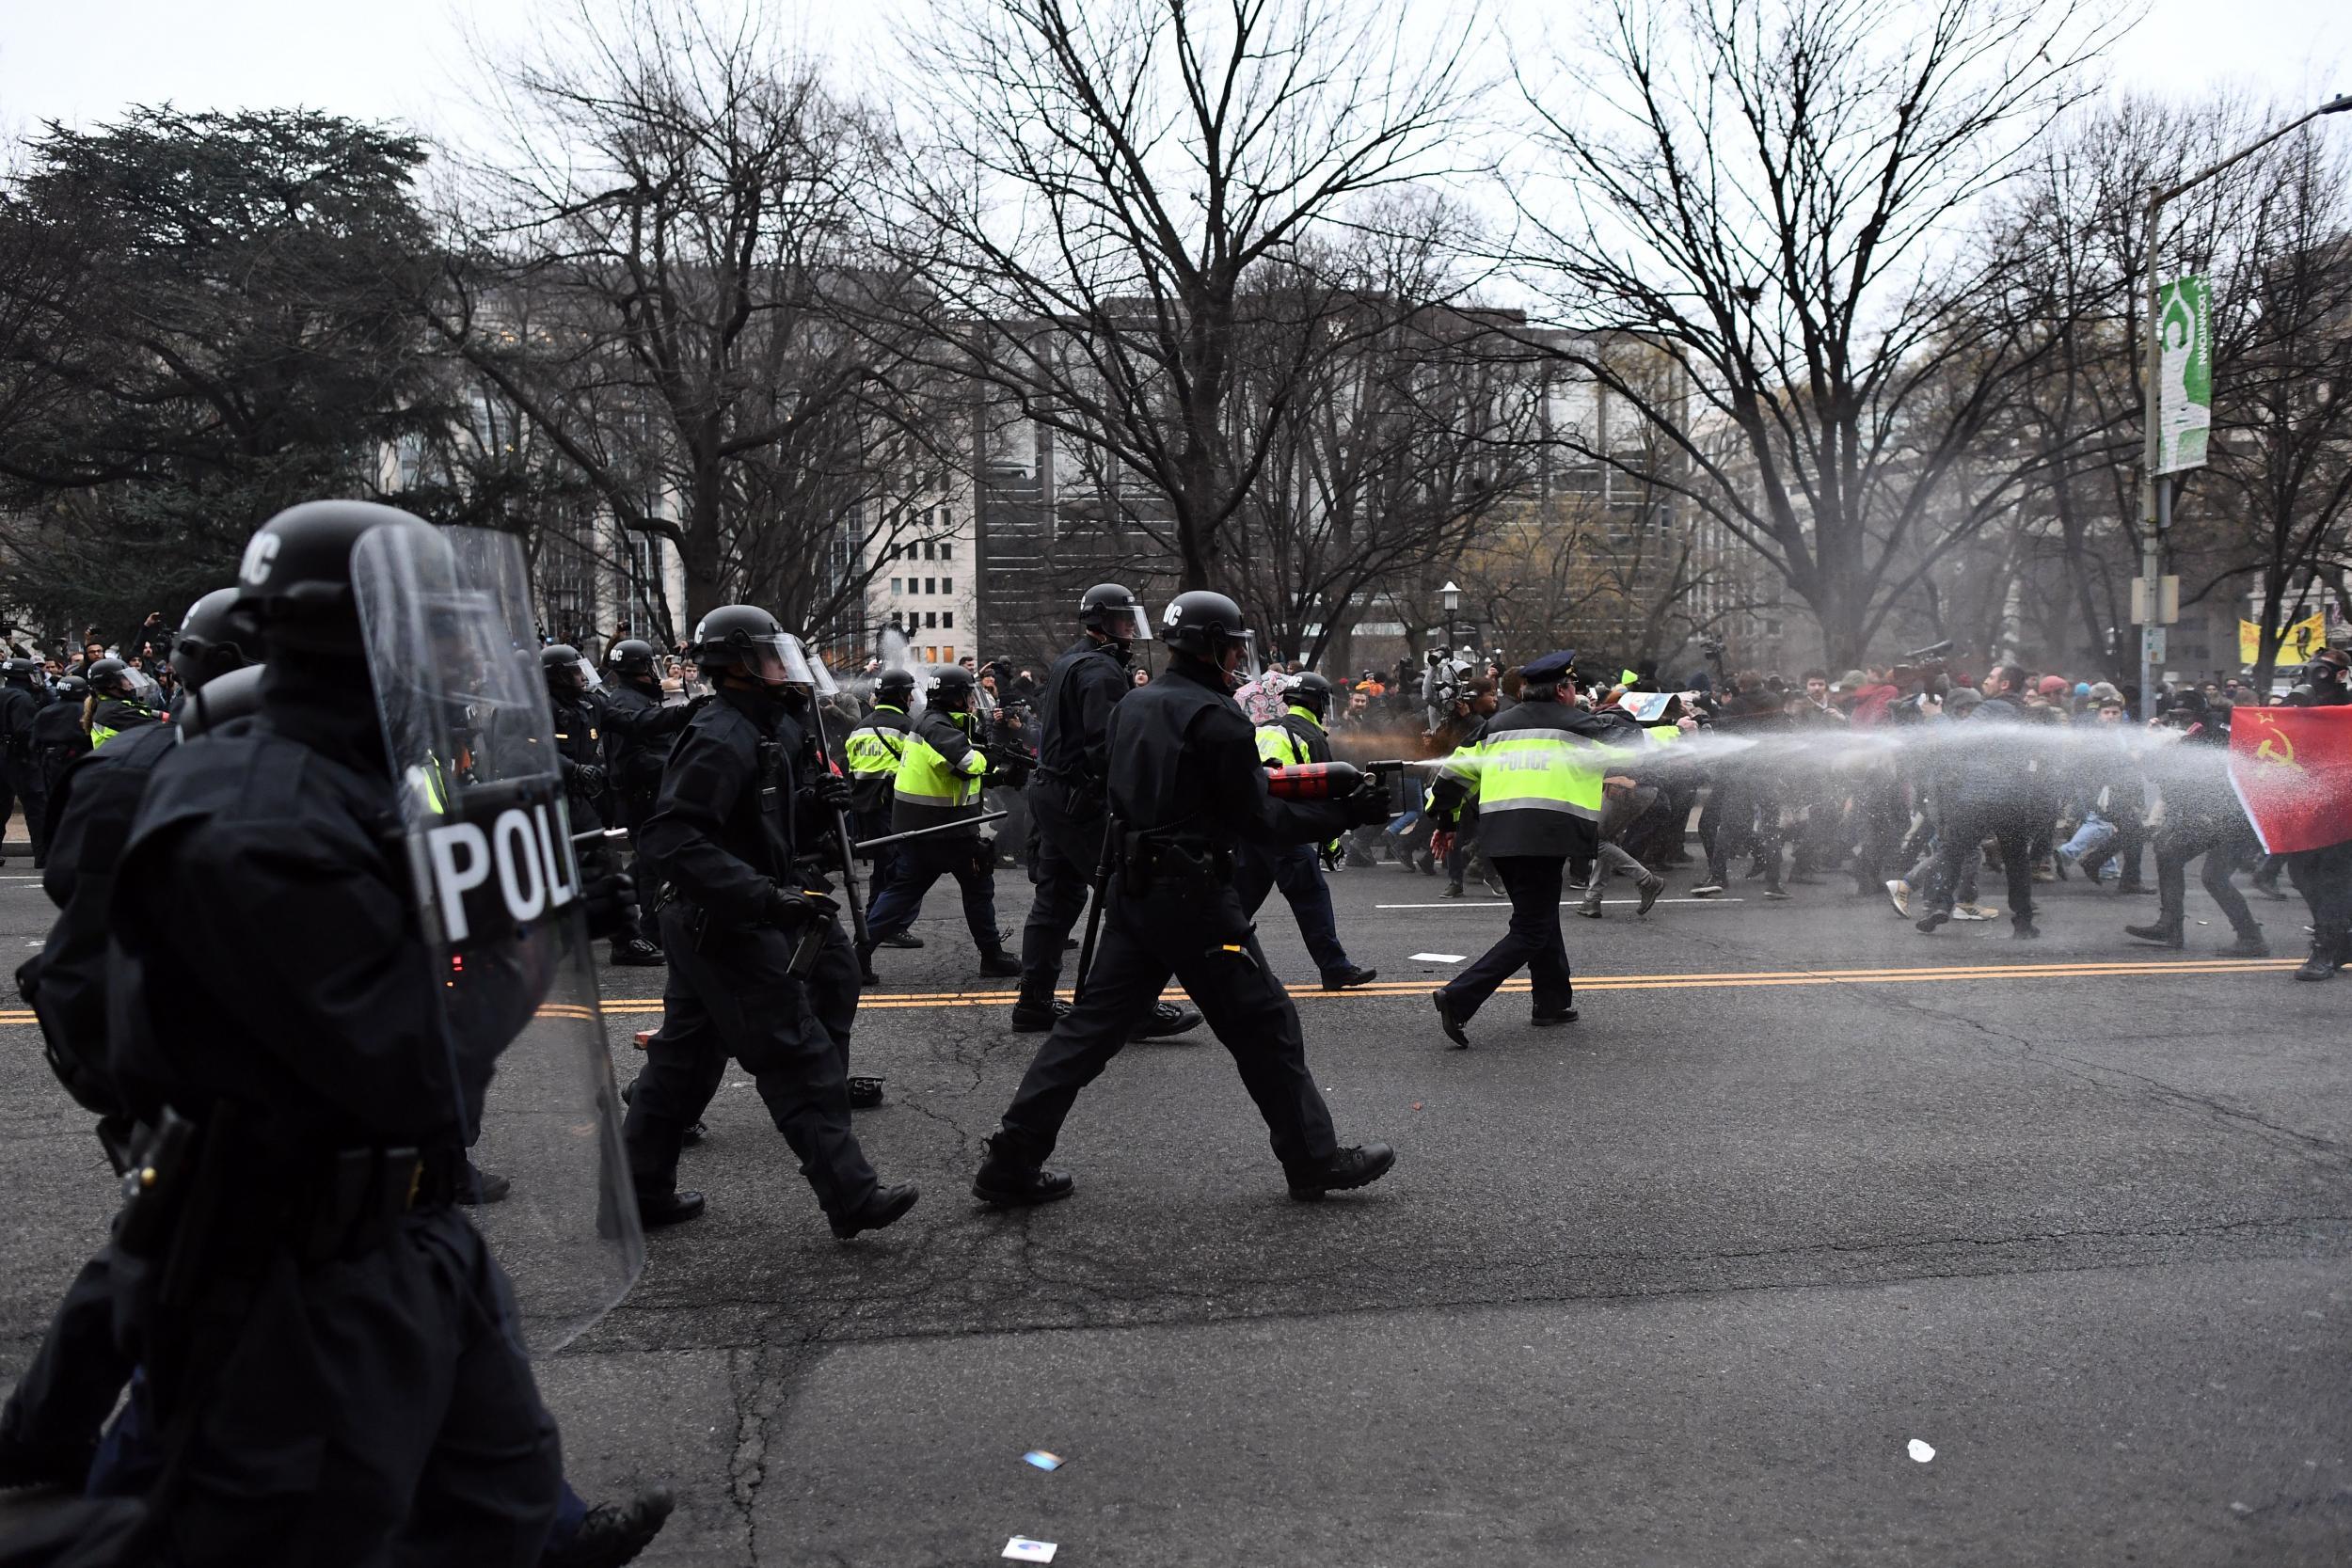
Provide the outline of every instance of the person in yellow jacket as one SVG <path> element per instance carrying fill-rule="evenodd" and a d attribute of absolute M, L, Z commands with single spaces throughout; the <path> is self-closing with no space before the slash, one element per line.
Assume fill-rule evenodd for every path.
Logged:
<path fill-rule="evenodd" d="M 914 676 L 910 670 L 889 669 L 877 677 L 870 713 L 843 738 L 843 761 L 851 780 L 851 823 L 859 842 L 891 833 L 898 775 L 910 743 Z M 872 894 L 877 897 L 897 879 L 899 865 L 898 846 L 883 846 L 870 851 Z M 923 940 L 902 930 L 880 945 L 907 949 L 921 948 Z"/>
<path fill-rule="evenodd" d="M 1315 844 L 1278 846 L 1245 845 L 1233 881 L 1246 913 L 1253 917 L 1271 889 L 1279 887 L 1290 905 L 1303 940 L 1319 971 L 1324 990 L 1342 990 L 1375 980 L 1377 972 L 1354 964 L 1339 940 L 1333 905 Z M 1255 740 L 1258 754 L 1268 766 L 1282 767 L 1332 761 L 1331 746 L 1323 726 L 1334 691 L 1327 678 L 1308 672 L 1288 679 L 1281 691 L 1288 706 L 1277 721 L 1256 726 Z M 1327 852 L 1336 855 L 1336 840 Z"/>
<path fill-rule="evenodd" d="M 140 684 L 144 677 L 119 659 L 103 658 L 90 665 L 85 675 L 88 685 L 85 720 L 93 750 L 100 748 L 123 731 L 162 721 L 162 716 L 145 700 L 151 689 Z"/>
<path fill-rule="evenodd" d="M 1512 900 L 1511 925 L 1502 939 L 1432 996 L 1443 1031 L 1458 1048 L 1470 1044 L 1463 1027 L 1505 979 L 1526 968 L 1534 983 L 1533 1024 L 1548 1026 L 1575 1022 L 1571 975 L 1558 916 L 1565 862 L 1596 855 L 1607 779 L 1649 743 L 1631 717 L 1619 710 L 1592 713 L 1576 706 L 1573 652 L 1562 650 L 1523 666 L 1521 702 L 1493 721 L 1478 740 L 1454 752 L 1441 767 L 1432 792 L 1431 815 L 1440 827 L 1450 826 L 1470 800 L 1480 808 L 1482 844 Z"/>
<path fill-rule="evenodd" d="M 961 666 L 946 665 L 934 671 L 925 711 L 910 731 L 895 778 L 892 832 L 900 832 L 970 822 L 969 830 L 955 827 L 901 844 L 894 880 L 877 895 L 867 914 L 867 946 L 858 957 L 870 966 L 872 950 L 903 934 L 919 914 L 923 896 L 941 875 L 953 875 L 961 892 L 963 910 L 986 975 L 1009 977 L 1021 974 L 1019 960 L 1004 948 L 993 904 L 993 853 L 983 841 L 979 823 L 983 782 L 992 774 L 992 760 L 974 744 L 976 676 Z M 1005 781 L 1018 788 L 1017 777 Z"/>

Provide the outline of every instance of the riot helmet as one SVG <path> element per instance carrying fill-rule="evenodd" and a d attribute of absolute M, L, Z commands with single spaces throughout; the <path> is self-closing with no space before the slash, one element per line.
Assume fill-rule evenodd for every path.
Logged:
<path fill-rule="evenodd" d="M 644 639 L 628 638 L 615 642 L 608 653 L 607 661 L 621 674 L 632 677 L 651 677 L 655 673 L 656 652 L 651 643 Z"/>
<path fill-rule="evenodd" d="M 1290 704 L 1309 709 L 1319 721 L 1328 716 L 1334 690 L 1326 677 L 1309 671 L 1292 677 L 1285 685 L 1285 694 Z"/>
<path fill-rule="evenodd" d="M 24 679 L 28 681 L 39 677 L 45 668 L 42 660 L 27 657 L 12 657 L 0 662 L 0 674 L 10 680 Z"/>
<path fill-rule="evenodd" d="M 594 673 L 575 647 L 562 642 L 541 648 L 540 660 L 550 695 L 560 700 L 569 700 L 582 695 L 596 685 Z"/>
<path fill-rule="evenodd" d="M 138 695 L 141 689 L 131 668 L 121 659 L 109 657 L 101 659 L 88 666 L 85 673 L 88 691 L 99 698 L 134 699 Z"/>
<path fill-rule="evenodd" d="M 874 698 L 877 704 L 884 704 L 903 709 L 912 701 L 915 684 L 912 672 L 894 668 L 884 670 L 877 676 L 874 689 Z"/>
<path fill-rule="evenodd" d="M 1242 611 L 1233 599 L 1213 591 L 1194 590 L 1178 594 L 1164 610 L 1161 620 L 1162 640 L 1171 649 L 1218 668 L 1229 676 L 1253 680 L 1257 673 L 1253 634 L 1244 626 Z"/>
<path fill-rule="evenodd" d="M 62 675 L 53 688 L 55 696 L 60 701 L 80 702 L 88 694 L 89 688 L 87 683 L 81 675 Z"/>
<path fill-rule="evenodd" d="M 190 686 L 188 701 L 177 719 L 183 736 L 194 738 L 237 719 L 252 716 L 260 711 L 264 665 L 246 664 L 212 674 L 200 687 Z"/>
<path fill-rule="evenodd" d="M 241 590 L 231 587 L 214 590 L 199 598 L 187 610 L 170 652 L 170 668 L 183 686 L 193 692 L 222 674 L 254 664 L 260 657 L 260 628 L 253 613 L 241 605 Z"/>
<path fill-rule="evenodd" d="M 709 612 L 696 625 L 688 655 L 707 673 L 732 673 L 771 689 L 792 686 L 824 689 L 799 638 L 786 632 L 771 613 L 757 606 L 739 604 L 722 607 Z"/>
<path fill-rule="evenodd" d="M 973 673 L 958 663 L 937 667 L 931 673 L 927 695 L 930 704 L 950 712 L 969 711 L 977 684 Z"/>
<path fill-rule="evenodd" d="M 361 635 L 354 594 L 353 552 L 363 536 L 380 528 L 414 530 L 422 537 L 438 537 L 428 523 L 397 508 L 351 499 L 304 502 L 278 513 L 257 530 L 246 545 L 240 565 L 237 604 L 257 617 L 267 637 L 284 649 L 352 656 L 361 652 Z"/>
<path fill-rule="evenodd" d="M 1083 626 L 1122 645 L 1133 641 L 1152 640 L 1149 619 L 1140 602 L 1131 591 L 1117 583 L 1100 583 L 1087 590 L 1081 598 L 1080 618 Z"/>

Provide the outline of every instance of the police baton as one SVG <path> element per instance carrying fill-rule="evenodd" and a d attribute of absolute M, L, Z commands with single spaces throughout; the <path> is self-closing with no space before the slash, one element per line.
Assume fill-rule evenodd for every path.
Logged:
<path fill-rule="evenodd" d="M 1010 815 L 1009 811 L 999 810 L 975 816 L 890 834 L 855 843 L 854 848 L 860 851 L 934 834 L 968 829 L 1003 819 Z"/>
<path fill-rule="evenodd" d="M 569 842 L 575 847 L 583 847 L 601 842 L 628 838 L 628 829 L 611 828 L 587 831 L 572 834 Z"/>
<path fill-rule="evenodd" d="M 1113 871 L 1119 837 L 1118 818 L 1106 813 L 1104 821 L 1104 841 L 1091 884 L 1089 914 L 1073 990 L 1073 1006 L 1083 996 L 1097 945 L 1108 881 Z"/>
<path fill-rule="evenodd" d="M 846 813 L 837 808 L 833 812 L 834 829 L 832 835 L 851 918 L 853 934 L 859 955 L 863 959 L 870 945 L 866 909 L 855 878 L 850 834 Z M 814 722 L 819 759 L 830 765 L 832 751 L 825 725 L 823 702 L 813 697 L 809 707 Z"/>

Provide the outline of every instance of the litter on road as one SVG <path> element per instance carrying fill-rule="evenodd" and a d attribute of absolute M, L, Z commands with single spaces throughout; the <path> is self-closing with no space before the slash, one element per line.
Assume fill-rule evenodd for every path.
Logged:
<path fill-rule="evenodd" d="M 1005 1559 L 1023 1561 L 1052 1562 L 1057 1548 L 1056 1544 L 1015 1536 L 1010 1538 L 1001 1555 Z"/>

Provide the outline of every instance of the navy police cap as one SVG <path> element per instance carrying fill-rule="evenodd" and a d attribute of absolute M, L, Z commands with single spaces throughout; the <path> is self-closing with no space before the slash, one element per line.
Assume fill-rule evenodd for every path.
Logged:
<path fill-rule="evenodd" d="M 1525 664 L 1520 671 L 1523 680 L 1533 682 L 1558 682 L 1573 673 L 1575 656 L 1573 650 L 1561 650 L 1545 655 Z"/>

